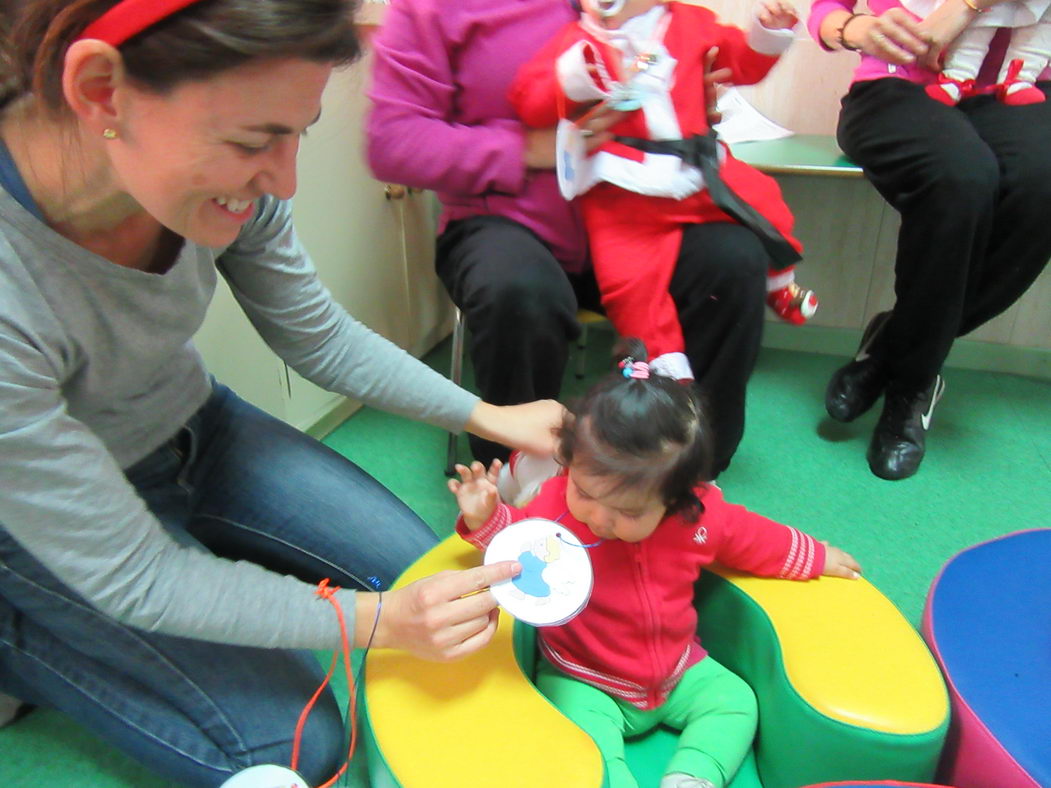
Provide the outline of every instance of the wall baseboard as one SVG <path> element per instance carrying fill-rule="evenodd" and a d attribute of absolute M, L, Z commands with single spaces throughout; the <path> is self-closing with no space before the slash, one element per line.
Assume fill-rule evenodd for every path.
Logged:
<path fill-rule="evenodd" d="M 955 342 L 946 365 L 953 368 L 1011 374 L 1051 381 L 1051 349 L 1005 345 L 961 339 Z M 766 323 L 762 345 L 770 348 L 848 357 L 854 353 L 860 338 L 861 330 L 815 326 L 794 326 L 772 321 Z M 362 406 L 360 402 L 344 399 L 304 431 L 320 441 Z M 448 326 L 442 326 L 427 337 L 423 344 L 429 350 L 448 334 Z"/>
<path fill-rule="evenodd" d="M 946 363 L 947 367 L 1012 374 L 1051 381 L 1051 349 L 998 344 L 959 338 L 955 343 Z M 764 328 L 763 347 L 850 357 L 855 351 L 861 335 L 861 330 L 813 326 L 793 326 L 769 321 Z"/>

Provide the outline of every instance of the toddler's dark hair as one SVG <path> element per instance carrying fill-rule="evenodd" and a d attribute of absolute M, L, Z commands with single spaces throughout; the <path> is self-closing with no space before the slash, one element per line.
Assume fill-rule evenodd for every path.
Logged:
<path fill-rule="evenodd" d="M 647 379 L 626 378 L 619 367 L 616 372 L 600 380 L 568 412 L 558 433 L 560 441 L 559 460 L 565 467 L 576 466 L 587 474 L 611 479 L 611 485 L 605 492 L 634 489 L 658 493 L 666 507 L 667 514 L 679 514 L 689 521 L 695 521 L 704 509 L 694 490 L 710 479 L 714 437 L 707 420 L 701 396 L 695 387 L 652 372 Z M 648 361 L 645 345 L 639 339 L 627 339 L 620 342 L 614 352 L 619 361 L 627 357 L 635 361 Z"/>

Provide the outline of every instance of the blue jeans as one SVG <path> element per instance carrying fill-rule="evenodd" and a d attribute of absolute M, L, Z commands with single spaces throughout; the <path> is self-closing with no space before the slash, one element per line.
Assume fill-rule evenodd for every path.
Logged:
<path fill-rule="evenodd" d="M 62 710 L 117 747 L 164 776 L 189 785 L 214 787 L 238 770 L 260 763 L 288 764 L 296 719 L 324 675 L 313 652 L 227 646 L 135 630 L 103 615 L 55 578 L 0 527 L 0 690 L 29 702 Z M 229 558 L 249 560 L 314 583 L 326 576 L 344 587 L 387 588 L 403 569 L 437 541 L 427 525 L 385 488 L 352 463 L 316 441 L 249 405 L 223 386 L 216 385 L 209 401 L 167 442 L 125 472 L 137 492 L 172 535 Z M 312 785 L 327 780 L 345 757 L 345 729 L 335 697 L 328 691 L 314 708 L 303 737 L 299 769 Z"/>

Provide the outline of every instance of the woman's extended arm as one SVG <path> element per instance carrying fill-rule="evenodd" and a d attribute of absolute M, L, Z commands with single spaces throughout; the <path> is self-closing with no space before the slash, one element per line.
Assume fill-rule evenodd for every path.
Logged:
<path fill-rule="evenodd" d="M 278 648 L 340 648 L 339 628 L 333 610 L 315 596 L 315 586 L 246 561 L 231 561 L 175 540 L 147 508 L 96 434 L 70 414 L 44 353 L 0 324 L 0 521 L 8 533 L 41 564 L 99 611 L 129 626 L 170 635 L 237 645 Z M 516 574 L 518 566 L 508 562 L 460 572 L 444 572 L 385 595 L 374 646 L 399 647 L 431 660 L 461 657 L 487 643 L 495 627 L 495 599 L 480 590 Z M 341 590 L 337 594 L 357 647 L 368 643 L 376 613 L 377 594 Z"/>
<path fill-rule="evenodd" d="M 217 264 L 249 319 L 268 345 L 297 372 L 326 390 L 340 393 L 381 409 L 438 426 L 453 433 L 465 429 L 486 438 L 529 451 L 550 453 L 554 443 L 552 429 L 560 423 L 564 408 L 552 400 L 513 406 L 490 406 L 351 317 L 334 299 L 318 278 L 312 263 L 293 230 L 290 204 L 271 198 L 264 198 L 255 217 L 235 243 L 221 254 Z"/>
<path fill-rule="evenodd" d="M 70 413 L 53 361 L 31 338 L 0 322 L 0 522 L 13 539 L 56 577 L 101 612 L 125 624 L 145 630 L 224 643 L 265 647 L 338 648 L 339 638 L 333 615 L 316 602 L 311 586 L 293 578 L 270 572 L 253 563 L 228 561 L 195 547 L 177 543 L 147 508 L 96 433 Z M 354 594 L 348 591 L 341 600 L 352 611 Z"/>

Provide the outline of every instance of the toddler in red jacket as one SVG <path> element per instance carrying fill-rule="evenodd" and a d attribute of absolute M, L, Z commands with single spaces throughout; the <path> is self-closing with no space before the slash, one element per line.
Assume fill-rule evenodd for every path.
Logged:
<path fill-rule="evenodd" d="M 541 655 L 536 685 L 562 712 L 593 737 L 603 755 L 611 788 L 637 785 L 624 760 L 623 740 L 663 723 L 681 731 L 678 749 L 667 767 L 660 788 L 721 788 L 729 783 L 751 747 L 757 720 L 755 697 L 746 683 L 707 655 L 697 637 L 693 590 L 702 569 L 713 561 L 759 575 L 804 580 L 824 574 L 856 579 L 861 569 L 852 556 L 794 529 L 725 501 L 719 488 L 707 481 L 713 438 L 698 391 L 662 375 L 651 375 L 644 345 L 629 339 L 617 372 L 596 384 L 568 414 L 559 432 L 558 470 L 520 510 L 501 502 L 497 487 L 502 464 L 457 466 L 459 477 L 448 482 L 461 510 L 456 531 L 483 550 L 496 533 L 513 522 L 534 516 L 557 521 L 588 547 L 594 573 L 593 593 L 583 611 L 566 623 L 537 630 Z"/>

